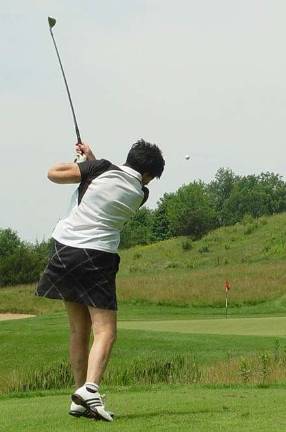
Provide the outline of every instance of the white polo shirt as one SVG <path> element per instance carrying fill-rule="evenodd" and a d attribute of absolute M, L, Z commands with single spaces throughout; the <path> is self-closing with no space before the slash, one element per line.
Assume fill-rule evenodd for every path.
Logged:
<path fill-rule="evenodd" d="M 86 161 L 78 164 L 81 174 L 81 183 L 72 198 L 72 202 L 67 217 L 59 221 L 53 232 L 52 237 L 64 245 L 81 248 L 87 248 L 101 250 L 107 252 L 116 253 L 120 242 L 120 233 L 126 221 L 130 219 L 141 205 L 147 200 L 149 192 L 147 188 L 142 185 L 142 177 L 140 173 L 129 167 L 125 166 L 116 166 L 104 159 L 98 160 Z"/>

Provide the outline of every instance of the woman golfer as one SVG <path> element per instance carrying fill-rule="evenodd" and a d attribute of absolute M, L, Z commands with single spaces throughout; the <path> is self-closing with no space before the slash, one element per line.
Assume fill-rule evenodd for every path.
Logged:
<path fill-rule="evenodd" d="M 87 160 L 81 163 L 57 164 L 49 170 L 48 177 L 51 181 L 62 184 L 79 183 L 68 216 L 59 221 L 52 235 L 54 242 L 54 251 L 36 289 L 36 295 L 53 299 L 63 300 L 67 310 L 70 326 L 70 360 L 76 386 L 76 390 L 72 396 L 70 414 L 78 417 L 83 416 L 112 421 L 114 416 L 105 409 L 99 388 L 116 337 L 117 317 L 117 308 L 115 278 L 119 267 L 120 258 L 117 252 L 120 240 L 120 233 L 124 224 L 148 198 L 148 190 L 145 186 L 155 177 L 160 178 L 165 164 L 161 151 L 156 145 L 140 140 L 133 145 L 128 154 L 124 165 L 117 166 L 104 159 L 97 160 L 87 144 L 76 144 L 77 151 L 85 155 Z M 91 329 L 93 334 L 93 344 L 89 351 L 89 344 Z"/>

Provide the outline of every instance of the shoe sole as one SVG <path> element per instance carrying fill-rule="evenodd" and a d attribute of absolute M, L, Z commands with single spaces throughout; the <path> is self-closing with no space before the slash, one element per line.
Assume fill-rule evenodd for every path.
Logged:
<path fill-rule="evenodd" d="M 71 416 L 79 418 L 79 417 L 83 416 L 83 413 L 81 413 L 74 411 L 69 411 L 69 415 L 71 415 Z"/>
<path fill-rule="evenodd" d="M 96 418 L 95 419 L 94 415 L 89 412 L 80 413 L 77 411 L 69 411 L 69 415 L 71 415 L 73 417 L 78 418 L 82 417 L 89 418 L 95 420 L 100 420 Z"/>
<path fill-rule="evenodd" d="M 97 420 L 103 420 L 108 422 L 111 420 L 108 420 L 99 414 L 98 412 L 96 413 L 92 410 L 90 409 L 88 405 L 82 397 L 76 394 L 73 394 L 71 397 L 72 401 L 78 405 L 79 405 L 83 406 L 92 417 Z M 114 418 L 114 414 L 113 413 L 109 413 L 112 418 Z"/>
<path fill-rule="evenodd" d="M 96 420 L 94 416 L 89 412 L 85 411 L 87 412 L 81 412 L 83 413 L 76 411 L 69 411 L 69 415 L 70 415 L 76 418 L 84 417 L 87 418 L 92 418 Z"/>

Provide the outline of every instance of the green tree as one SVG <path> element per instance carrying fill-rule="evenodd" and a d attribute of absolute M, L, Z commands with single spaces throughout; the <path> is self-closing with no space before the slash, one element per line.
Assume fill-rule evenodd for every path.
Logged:
<path fill-rule="evenodd" d="M 281 177 L 272 173 L 262 173 L 259 175 L 250 175 L 241 177 L 234 186 L 229 197 L 225 201 L 222 206 L 221 215 L 222 223 L 229 225 L 239 221 L 247 214 L 249 214 L 256 218 L 265 215 L 270 215 L 276 213 L 281 212 L 286 210 L 286 184 L 282 181 Z"/>
<path fill-rule="evenodd" d="M 159 200 L 157 204 L 157 208 L 153 212 L 152 237 L 152 241 L 159 241 L 167 239 L 171 237 L 170 225 L 167 213 L 168 202 L 171 200 L 174 194 L 169 193 L 169 194 L 165 193 L 163 197 Z"/>
<path fill-rule="evenodd" d="M 264 173 L 261 173 L 259 177 L 259 182 L 261 186 L 267 195 L 268 199 L 267 198 L 268 214 L 273 214 L 285 211 L 286 209 L 286 183 L 282 179 L 282 177 L 277 174 L 268 172 Z"/>
<path fill-rule="evenodd" d="M 268 214 L 267 203 L 267 196 L 264 191 L 259 190 L 255 189 L 249 190 L 236 188 L 238 189 L 233 191 L 230 197 L 225 203 L 222 210 L 222 215 L 224 222 L 224 224 L 229 225 L 233 224 L 243 219 L 244 216 L 248 214 L 256 218 L 264 215 Z"/>
<path fill-rule="evenodd" d="M 124 227 L 121 233 L 121 237 L 120 248 L 127 248 L 139 244 L 147 244 L 151 242 L 152 238 L 152 224 L 153 218 L 152 211 L 145 207 L 141 207 L 135 214 L 132 219 L 127 222 Z"/>
<path fill-rule="evenodd" d="M 43 269 L 44 265 L 43 261 L 39 255 L 30 247 L 26 245 L 22 244 L 22 246 L 16 250 L 11 255 L 7 256 L 1 258 L 0 263 L 0 286 L 23 284 L 36 282 L 39 278 L 40 274 Z"/>
<path fill-rule="evenodd" d="M 199 181 L 182 186 L 169 200 L 167 206 L 167 215 L 169 223 L 170 231 L 173 236 L 182 235 L 188 235 L 195 239 L 200 237 L 211 229 L 216 226 L 216 214 L 211 204 L 207 188 L 203 182 Z"/>
<path fill-rule="evenodd" d="M 208 191 L 210 199 L 211 204 L 217 216 L 218 225 L 225 225 L 224 215 L 222 211 L 224 204 L 229 198 L 237 182 L 239 181 L 240 177 L 234 174 L 234 172 L 230 169 L 220 168 L 217 172 L 214 180 L 209 183 L 208 187 Z"/>
<path fill-rule="evenodd" d="M 11 230 L 13 229 L 7 228 L 9 229 L 0 229 L 0 258 L 8 256 L 14 253 L 18 249 L 21 247 L 22 243 L 16 231 Z"/>
<path fill-rule="evenodd" d="M 0 286 L 8 285 L 12 285 L 36 282 L 39 278 L 40 274 L 43 270 L 48 260 L 52 245 L 52 240 L 37 242 L 33 244 L 21 241 L 17 233 L 10 229 L 0 229 Z"/>

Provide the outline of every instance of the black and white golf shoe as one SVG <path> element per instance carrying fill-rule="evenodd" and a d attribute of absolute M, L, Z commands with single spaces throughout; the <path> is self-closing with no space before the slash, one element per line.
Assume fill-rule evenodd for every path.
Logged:
<path fill-rule="evenodd" d="M 88 416 L 97 420 L 113 421 L 114 414 L 106 410 L 104 405 L 103 398 L 98 391 L 92 388 L 87 385 L 85 385 L 76 390 L 76 391 L 72 396 L 72 400 L 75 404 L 85 408 L 86 412 Z"/>
<path fill-rule="evenodd" d="M 73 402 L 71 402 L 69 413 L 71 416 L 79 418 L 79 417 L 94 418 L 94 416 L 88 412 L 88 410 L 82 406 L 77 404 Z"/>

